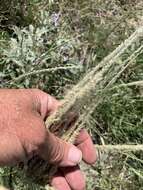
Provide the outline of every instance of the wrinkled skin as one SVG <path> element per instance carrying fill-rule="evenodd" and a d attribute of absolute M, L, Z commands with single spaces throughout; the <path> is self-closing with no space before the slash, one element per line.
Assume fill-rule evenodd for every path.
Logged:
<path fill-rule="evenodd" d="M 83 159 L 86 163 L 91 164 L 96 161 L 96 154 L 93 146 L 92 141 L 86 130 L 82 130 L 76 140 L 74 145 L 65 142 L 55 136 L 51 133 L 45 129 L 44 119 L 58 109 L 60 102 L 53 97 L 39 90 L 35 89 L 22 89 L 18 90 L 12 89 L 1 89 L 0 92 L 0 166 L 14 165 L 22 161 L 24 162 L 28 159 L 35 154 L 46 160 L 50 163 L 59 165 L 59 170 L 53 178 L 51 184 L 55 189 L 60 190 L 85 190 L 85 182 L 84 177 L 82 173 L 79 168 L 78 163 Z"/>

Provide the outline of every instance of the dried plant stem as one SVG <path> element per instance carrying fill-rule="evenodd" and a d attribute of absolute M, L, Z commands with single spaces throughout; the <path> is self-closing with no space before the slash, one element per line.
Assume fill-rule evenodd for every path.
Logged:
<path fill-rule="evenodd" d="M 108 85 L 109 87 L 109 84 L 113 84 L 117 78 L 116 76 L 122 73 L 127 66 L 128 66 L 128 62 L 130 59 L 125 61 L 120 59 L 120 56 L 124 53 L 127 48 L 134 44 L 134 46 L 139 46 L 139 48 L 134 50 L 133 54 L 134 56 L 134 52 L 138 52 L 136 53 L 139 54 L 138 50 L 141 50 L 141 44 L 139 44 L 140 40 L 140 37 L 143 37 L 143 27 L 137 29 L 132 35 L 119 46 L 110 54 L 105 58 L 90 72 L 75 86 L 73 88 L 70 92 L 68 92 L 64 99 L 63 104 L 59 110 L 54 114 L 51 117 L 47 118 L 46 123 L 48 130 L 50 126 L 55 124 L 59 122 L 64 118 L 62 117 L 66 117 L 67 113 L 72 110 L 80 112 L 84 107 L 88 106 L 89 102 L 93 99 L 93 94 L 95 94 L 95 91 L 102 90 Z M 138 44 L 135 42 L 139 40 Z M 114 82 L 113 78 L 115 78 Z"/>
<path fill-rule="evenodd" d="M 122 145 L 118 144 L 119 145 L 113 145 L 107 144 L 109 145 L 95 145 L 95 148 L 100 151 L 105 151 L 103 150 L 108 151 L 114 151 L 112 152 L 116 151 L 120 152 L 121 151 L 127 151 L 125 152 L 131 151 L 135 152 L 136 151 L 143 151 L 143 144 L 131 145 L 126 144 Z"/>
<path fill-rule="evenodd" d="M 126 83 L 115 86 L 112 88 L 111 89 L 123 87 L 137 86 L 143 86 L 143 80 L 139 80 L 141 81 L 136 81 L 128 83 Z"/>
<path fill-rule="evenodd" d="M 11 81 L 9 82 L 16 82 L 30 76 L 37 75 L 50 72 L 55 72 L 60 70 L 64 70 L 77 69 L 81 69 L 81 67 L 79 66 L 67 66 L 65 67 L 60 67 L 50 68 L 38 70 L 33 71 L 23 74 L 18 77 L 15 78 Z"/>

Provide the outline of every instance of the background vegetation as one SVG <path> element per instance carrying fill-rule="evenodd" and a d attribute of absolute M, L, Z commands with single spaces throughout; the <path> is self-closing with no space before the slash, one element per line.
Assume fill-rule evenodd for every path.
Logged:
<path fill-rule="evenodd" d="M 87 1 L 83 0 L 51 0 L 47 1 L 41 0 L 8 0 L 0 3 L 0 88 L 38 88 L 47 92 L 61 99 L 68 90 L 81 79 L 90 70 L 121 43 L 125 39 L 139 26 L 143 24 L 143 4 L 142 0 L 91 0 Z M 105 101 L 100 104 L 88 123 L 92 127 L 90 131 L 92 135 L 94 142 L 100 144 L 143 144 L 143 84 L 136 86 L 131 86 L 125 85 L 119 88 L 115 88 L 107 93 Z M 87 178 L 87 189 L 91 189 L 102 190 L 106 189 L 117 190 L 139 190 L 143 189 L 143 156 L 142 152 L 132 153 L 126 153 L 122 152 L 116 153 L 110 153 L 104 152 L 100 157 L 96 165 L 89 168 L 82 166 L 86 170 Z M 137 59 L 122 75 L 117 81 L 117 85 L 137 81 L 143 80 L 143 55 L 140 55 Z M 32 181 L 29 186 L 20 181 L 17 176 L 21 175 L 11 168 L 0 169 L 1 183 L 7 186 L 14 187 L 17 189 L 32 189 Z M 33 189 L 41 188 L 33 185 Z"/>

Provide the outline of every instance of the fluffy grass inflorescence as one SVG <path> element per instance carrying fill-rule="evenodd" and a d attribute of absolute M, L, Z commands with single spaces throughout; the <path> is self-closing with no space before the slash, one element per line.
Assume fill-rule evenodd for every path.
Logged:
<path fill-rule="evenodd" d="M 107 55 L 111 52 L 139 26 L 143 23 L 143 14 L 142 10 L 143 4 L 142 0 L 126 1 L 116 0 L 104 1 L 106 0 L 95 1 L 91 0 L 87 1 L 82 0 L 78 1 L 74 0 L 57 1 L 53 0 L 47 1 L 26 0 L 20 1 L 13 0 L 0 3 L 0 10 L 1 14 L 0 21 L 0 88 L 39 88 L 48 92 L 59 98 L 63 98 L 64 94 L 75 84 L 90 70 L 94 67 Z M 132 83 L 143 80 L 143 54 L 141 54 L 135 59 L 131 59 L 131 64 L 120 76 L 116 82 L 115 86 L 106 90 L 106 98 L 92 111 L 84 125 L 88 127 L 95 144 L 106 145 L 111 144 L 115 145 L 122 144 L 143 144 L 143 86 L 142 82 L 136 83 Z M 96 165 L 91 167 L 82 166 L 87 175 L 87 189 L 91 190 L 120 189 L 141 190 L 143 185 L 143 157 L 142 151 L 132 152 L 122 151 L 111 151 L 105 149 L 99 152 L 99 159 Z M 36 185 L 29 181 L 23 180 L 19 177 L 24 175 L 19 171 L 17 174 L 15 169 L 12 168 L 0 169 L 1 183 L 4 185 L 16 189 L 44 189 Z M 128 51 L 123 57 L 124 61 L 128 55 Z M 135 49 L 132 46 L 130 50 Z"/>

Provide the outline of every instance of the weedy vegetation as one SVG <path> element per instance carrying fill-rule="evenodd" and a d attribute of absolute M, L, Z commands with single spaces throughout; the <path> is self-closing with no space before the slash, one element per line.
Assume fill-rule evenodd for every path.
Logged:
<path fill-rule="evenodd" d="M 73 86 L 84 82 L 85 77 L 97 67 L 101 64 L 103 59 L 119 46 L 123 41 L 127 39 L 139 28 L 143 25 L 143 4 L 142 0 L 107 0 L 91 0 L 87 1 L 83 0 L 74 0 L 70 1 L 66 0 L 14 0 L 10 1 L 8 0 L 0 3 L 0 88 L 38 88 L 47 92 L 55 96 L 59 99 L 63 99 Z M 87 166 L 83 163 L 81 167 L 85 171 L 87 178 L 87 190 L 103 190 L 107 189 L 116 190 L 143 190 L 143 151 L 141 148 L 137 149 L 120 148 L 120 145 L 139 145 L 143 144 L 143 55 L 142 51 L 143 41 L 137 38 L 133 44 L 121 55 L 120 59 L 115 60 L 112 56 L 111 60 L 116 62 L 106 74 L 101 84 L 98 89 L 94 89 L 95 96 L 87 96 L 89 100 L 95 98 L 96 101 L 101 96 L 105 97 L 95 106 L 96 102 L 92 101 L 85 111 L 90 113 L 84 125 L 92 136 L 94 143 L 100 145 L 117 145 L 118 148 L 98 148 L 98 160 L 96 164 L 92 166 Z M 1 185 L 17 190 L 26 189 L 44 189 L 47 187 L 38 186 L 24 176 L 23 172 L 12 167 L 13 168 L 0 168 L 0 179 Z M 105 83 L 112 75 L 115 79 L 114 84 L 105 90 L 107 91 L 102 91 Z M 129 57 L 130 64 L 121 72 L 119 70 Z M 136 55 L 132 56 L 136 46 L 140 48 Z M 84 88 L 84 84 L 82 84 L 79 90 L 80 92 Z M 115 67 L 118 63 L 119 67 Z"/>

